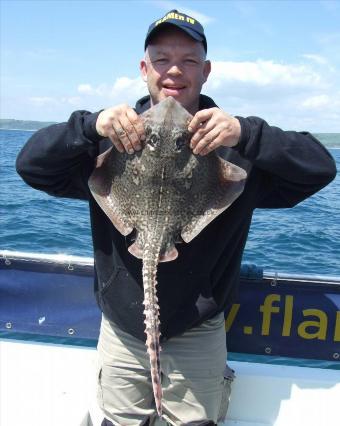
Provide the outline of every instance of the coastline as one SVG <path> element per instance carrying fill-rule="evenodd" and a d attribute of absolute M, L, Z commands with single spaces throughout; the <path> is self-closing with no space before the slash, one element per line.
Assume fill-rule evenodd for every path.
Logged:
<path fill-rule="evenodd" d="M 42 128 L 32 129 L 28 129 L 12 128 L 6 128 L 0 127 L 0 130 L 9 131 L 21 131 L 34 132 L 39 130 Z"/>
<path fill-rule="evenodd" d="M 340 133 L 323 133 L 311 132 L 311 134 L 319 140 L 326 148 L 333 149 L 340 149 Z M 56 123 L 47 123 L 41 122 L 41 126 L 39 126 L 32 128 L 11 128 L 3 127 L 0 121 L 0 131 L 11 131 L 30 132 L 34 132 L 39 130 L 52 124 L 58 124 Z"/>

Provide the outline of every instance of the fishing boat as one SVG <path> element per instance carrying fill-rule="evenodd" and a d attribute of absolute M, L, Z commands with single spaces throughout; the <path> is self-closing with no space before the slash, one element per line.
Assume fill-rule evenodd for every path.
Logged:
<path fill-rule="evenodd" d="M 228 366 L 236 375 L 227 377 L 232 383 L 232 392 L 225 426 L 336 426 L 340 424 L 340 277 L 289 274 L 264 270 L 254 265 L 242 265 L 238 299 L 225 311 L 228 348 Z M 101 426 L 102 416 L 96 405 L 95 391 L 96 385 L 96 346 L 101 315 L 93 295 L 93 259 L 86 257 L 25 253 L 2 250 L 0 257 L 0 426 Z"/>

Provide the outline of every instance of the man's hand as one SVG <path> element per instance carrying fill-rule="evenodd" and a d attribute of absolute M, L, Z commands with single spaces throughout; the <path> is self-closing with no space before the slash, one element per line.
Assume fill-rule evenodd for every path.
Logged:
<path fill-rule="evenodd" d="M 191 140 L 190 145 L 193 150 L 194 154 L 205 155 L 220 146 L 232 147 L 236 145 L 240 139 L 241 127 L 238 119 L 231 116 L 219 108 L 214 107 L 197 112 L 191 121 L 188 126 L 188 130 L 193 133 Z"/>
<path fill-rule="evenodd" d="M 145 139 L 144 128 L 143 122 L 134 110 L 126 104 L 120 105 L 103 110 L 98 116 L 96 124 L 96 130 L 99 135 L 110 138 L 110 139 L 118 151 L 122 153 L 125 151 L 131 154 L 141 149 L 142 147 L 142 143 Z"/>

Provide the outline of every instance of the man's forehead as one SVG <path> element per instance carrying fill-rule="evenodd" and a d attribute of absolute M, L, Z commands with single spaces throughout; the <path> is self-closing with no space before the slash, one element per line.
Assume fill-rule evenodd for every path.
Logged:
<path fill-rule="evenodd" d="M 174 53 L 174 50 L 172 45 L 153 45 L 149 50 L 148 48 L 149 55 L 152 56 L 163 54 Z M 194 56 L 201 57 L 203 53 L 198 50 L 190 48 L 184 48 L 183 46 L 179 46 L 181 47 L 180 52 L 183 56 Z"/>

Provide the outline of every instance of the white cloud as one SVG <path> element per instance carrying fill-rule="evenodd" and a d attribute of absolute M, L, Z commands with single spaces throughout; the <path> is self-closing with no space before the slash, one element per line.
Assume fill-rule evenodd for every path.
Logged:
<path fill-rule="evenodd" d="M 84 83 L 78 85 L 77 90 L 79 94 L 84 95 L 95 98 L 95 97 L 110 101 L 115 99 L 119 102 L 126 102 L 130 99 L 135 99 L 142 96 L 146 94 L 146 85 L 140 76 L 139 77 L 132 79 L 128 77 L 124 76 L 116 79 L 112 85 L 110 85 L 103 83 L 95 87 L 88 83 L 84 84 Z"/>
<path fill-rule="evenodd" d="M 340 92 L 334 95 L 322 94 L 306 98 L 301 104 L 301 106 L 310 109 L 323 109 L 327 108 L 332 109 L 339 109 L 340 107 Z"/>
<path fill-rule="evenodd" d="M 223 61 L 213 62 L 209 85 L 213 88 L 217 88 L 226 83 L 232 83 L 236 82 L 249 84 L 259 86 L 288 86 L 313 87 L 322 85 L 322 76 L 315 71 L 305 65 L 296 65 L 276 63 L 268 60 L 258 60 L 254 62 L 243 62 Z"/>
<path fill-rule="evenodd" d="M 306 130 L 323 132 L 339 131 L 340 115 L 340 95 L 338 85 L 330 68 L 316 63 L 316 61 L 299 63 L 281 63 L 273 61 L 258 60 L 251 62 L 221 61 L 212 63 L 212 72 L 202 92 L 211 96 L 221 108 L 232 114 L 244 116 L 255 115 L 263 118 L 271 124 L 287 129 Z"/>
<path fill-rule="evenodd" d="M 81 99 L 79 96 L 73 96 L 69 97 L 65 97 L 61 99 L 61 102 L 66 103 L 67 103 L 73 106 L 77 106 L 80 105 L 82 100 Z"/>
<path fill-rule="evenodd" d="M 328 64 L 328 60 L 324 57 L 318 54 L 304 54 L 301 56 L 307 59 L 311 60 L 319 64 L 323 65 Z"/>
<path fill-rule="evenodd" d="M 78 93 L 82 95 L 97 96 L 105 96 L 105 94 L 107 94 L 110 89 L 107 84 L 101 84 L 96 87 L 94 87 L 90 84 L 86 83 L 87 84 L 79 84 L 77 88 Z"/>
<path fill-rule="evenodd" d="M 310 53 L 303 63 L 283 63 L 272 60 L 243 61 L 218 61 L 212 63 L 212 72 L 202 91 L 213 98 L 220 107 L 231 114 L 245 116 L 254 115 L 262 117 L 270 123 L 286 129 L 307 130 L 318 132 L 339 131 L 340 115 L 340 95 L 338 83 L 330 69 L 322 63 L 322 58 Z M 31 108 L 44 110 L 44 115 L 48 110 L 52 115 L 59 111 L 64 114 L 63 121 L 73 110 L 80 109 L 95 111 L 122 103 L 134 106 L 136 100 L 147 94 L 147 88 L 141 77 L 132 78 L 127 76 L 120 76 L 114 80 L 112 84 L 104 83 L 95 85 L 90 82 L 83 82 L 75 87 L 75 91 L 56 98 L 48 96 L 30 98 Z"/>
<path fill-rule="evenodd" d="M 58 102 L 55 98 L 46 96 L 44 97 L 30 97 L 29 99 L 34 105 L 39 106 L 43 106 L 58 103 Z"/>
<path fill-rule="evenodd" d="M 117 78 L 112 88 L 111 95 L 114 97 L 120 96 L 124 94 L 125 96 L 127 95 L 135 97 L 140 97 L 146 94 L 146 84 L 140 76 L 134 79 L 131 79 L 127 77 L 121 77 Z"/>
<path fill-rule="evenodd" d="M 302 57 L 315 64 L 319 67 L 320 70 L 325 69 L 331 72 L 331 73 L 335 73 L 336 69 L 333 65 L 331 60 L 327 58 L 323 55 L 310 53 L 311 54 L 303 54 Z M 334 59 L 334 55 L 333 58 L 331 59 Z"/>
<path fill-rule="evenodd" d="M 29 102 L 35 106 L 42 107 L 48 107 L 68 104 L 74 106 L 79 106 L 81 103 L 82 99 L 78 96 L 74 96 L 54 97 L 49 97 L 45 96 L 47 97 L 31 97 L 29 98 Z"/>
<path fill-rule="evenodd" d="M 79 84 L 77 89 L 78 93 L 85 94 L 93 94 L 94 91 L 91 85 L 89 84 Z"/>
<path fill-rule="evenodd" d="M 339 67 L 340 63 L 340 48 L 339 50 L 340 42 L 340 31 L 336 32 L 324 33 L 316 35 L 316 40 L 319 46 L 319 49 L 323 57 L 328 58 L 331 62 L 333 66 Z"/>
<path fill-rule="evenodd" d="M 57 97 L 46 96 L 36 97 L 31 97 L 27 100 L 35 108 L 45 108 L 54 109 L 56 113 L 63 110 L 65 111 L 65 119 L 73 110 L 80 109 L 96 111 L 103 108 L 108 107 L 122 103 L 126 103 L 133 106 L 137 99 L 147 94 L 146 85 L 141 77 L 131 78 L 124 76 L 116 79 L 112 85 L 105 83 L 94 86 L 89 83 L 80 83 L 76 88 L 76 94 L 72 93 L 71 94 Z"/>
<path fill-rule="evenodd" d="M 308 108 L 314 109 L 317 108 L 321 108 L 327 106 L 330 102 L 330 97 L 327 95 L 318 95 L 316 96 L 310 97 L 306 99 L 302 102 L 302 106 Z"/>

